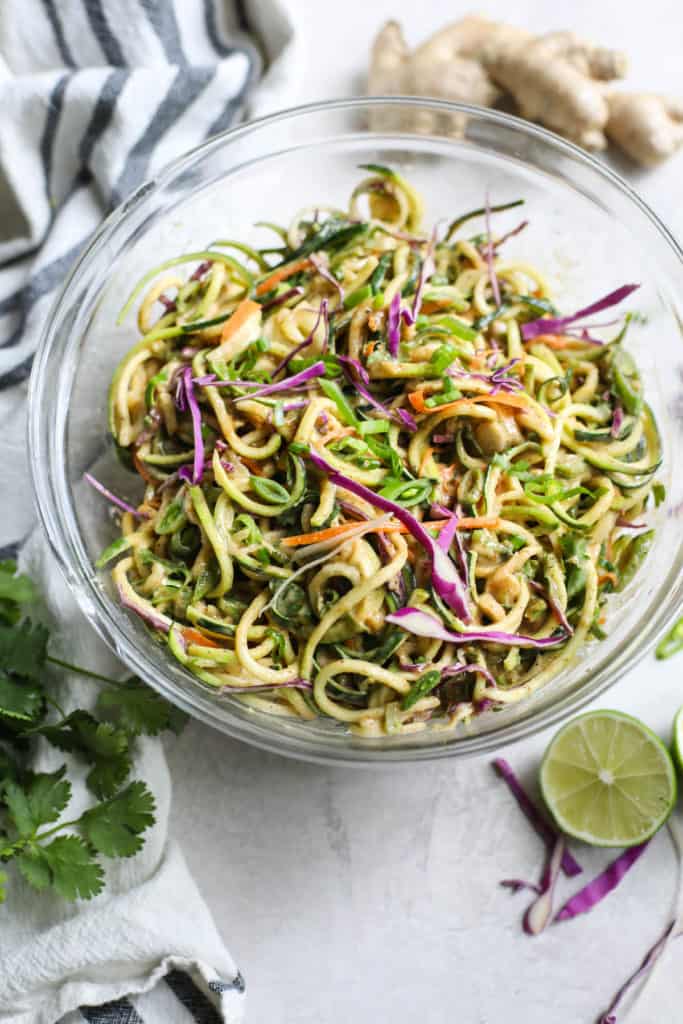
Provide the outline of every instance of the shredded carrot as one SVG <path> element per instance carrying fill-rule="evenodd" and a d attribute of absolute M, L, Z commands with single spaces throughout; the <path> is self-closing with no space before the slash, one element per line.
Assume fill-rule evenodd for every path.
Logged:
<path fill-rule="evenodd" d="M 337 536 L 342 536 L 349 531 L 357 527 L 359 523 L 345 523 L 318 531 L 284 538 L 281 542 L 282 545 L 288 547 L 295 547 L 327 540 L 331 539 Z"/>
<path fill-rule="evenodd" d="M 445 307 L 447 307 L 452 304 L 452 299 L 445 297 L 441 299 L 433 299 L 423 302 L 421 309 L 425 314 L 438 312 Z"/>
<path fill-rule="evenodd" d="M 216 648 L 220 646 L 220 645 L 211 640 L 198 630 L 191 627 L 183 627 L 181 631 L 185 642 L 207 647 Z"/>
<path fill-rule="evenodd" d="M 221 341 L 224 342 L 230 338 L 239 329 L 240 329 L 251 315 L 256 312 L 260 312 L 261 306 L 257 303 L 249 299 L 244 299 L 236 308 L 232 315 L 223 325 L 221 335 Z"/>
<path fill-rule="evenodd" d="M 441 412 L 445 410 L 456 411 L 460 409 L 466 409 L 474 403 L 497 404 L 504 405 L 526 410 L 530 407 L 530 403 L 526 396 L 521 394 L 501 392 L 495 395 L 485 394 L 472 396 L 455 400 L 452 402 L 430 408 L 425 405 L 424 392 L 416 391 L 408 394 L 409 401 L 417 413 L 436 412 Z"/>
<path fill-rule="evenodd" d="M 301 258 L 289 264 L 279 267 L 271 274 L 257 285 L 255 290 L 257 296 L 265 294 L 282 281 L 288 278 L 301 270 L 306 269 L 311 266 L 309 258 Z"/>
<path fill-rule="evenodd" d="M 613 582 L 612 583 L 615 588 L 618 586 L 618 577 L 614 572 L 608 571 L 598 576 L 598 584 L 601 585 L 607 581 Z"/>
<path fill-rule="evenodd" d="M 253 460 L 244 456 L 241 456 L 241 461 L 250 471 L 254 475 L 259 476 L 263 476 L 263 464 L 257 460 Z"/>
<path fill-rule="evenodd" d="M 296 547 L 328 540 L 337 537 L 341 537 L 361 524 L 354 522 L 350 522 L 331 527 L 318 531 L 301 535 L 293 536 L 282 539 L 281 544 L 286 547 Z M 457 524 L 457 529 L 474 529 L 485 528 L 494 529 L 498 527 L 501 520 L 497 517 L 478 516 L 480 517 L 462 517 Z M 403 534 L 410 532 L 404 524 L 394 521 L 381 526 L 370 527 L 367 532 L 391 533 L 396 532 Z M 426 521 L 421 524 L 426 528 L 442 528 L 449 520 L 444 519 L 440 520 Z"/>
<path fill-rule="evenodd" d="M 408 399 L 414 410 L 420 413 L 426 412 L 427 410 L 425 404 L 424 393 L 421 391 L 408 392 Z"/>
<path fill-rule="evenodd" d="M 366 359 L 372 354 L 376 347 L 376 341 L 371 341 L 366 344 L 364 348 L 364 355 Z"/>
<path fill-rule="evenodd" d="M 133 462 L 137 471 L 144 480 L 148 483 L 152 483 L 156 485 L 159 482 L 152 476 L 142 460 L 140 458 L 137 453 L 133 453 Z"/>

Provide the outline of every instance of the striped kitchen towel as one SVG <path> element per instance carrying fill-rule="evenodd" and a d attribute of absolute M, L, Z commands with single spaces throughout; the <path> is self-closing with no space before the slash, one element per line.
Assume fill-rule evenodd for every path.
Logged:
<path fill-rule="evenodd" d="M 2 0 L 0 7 L 0 337 L 0 388 L 22 381 L 29 375 L 41 325 L 56 289 L 99 221 L 166 162 L 233 124 L 245 106 L 249 89 L 259 76 L 264 60 L 271 64 L 280 89 L 294 62 L 286 60 L 293 36 L 290 23 L 278 0 Z"/>
<path fill-rule="evenodd" d="M 249 113 L 264 113 L 291 100 L 298 63 L 293 54 L 296 38 L 288 13 L 279 0 L 0 0 L 0 480 L 6 496 L 0 528 L 0 555 L 12 555 L 34 519 L 28 485 L 28 455 L 24 444 L 26 382 L 44 318 L 63 276 L 104 216 L 168 161 Z M 167 834 L 171 787 L 161 741 L 144 736 L 139 743 L 133 772 L 155 791 L 157 822 L 138 856 L 108 866 L 106 891 L 87 903 L 67 904 L 47 894 L 36 895 L 15 876 L 0 914 L 0 1024 L 239 1024 L 244 1018 L 244 984 L 177 847 Z M 19 555 L 24 568 L 41 584 L 56 643 L 73 660 L 110 674 L 121 667 L 86 623 L 43 540 L 35 533 Z M 55 694 L 65 706 L 87 707 L 92 695 L 78 676 L 63 678 Z M 74 804 L 88 797 L 78 766 L 73 764 Z M 44 771 L 56 768 L 38 745 L 33 768 Z"/>

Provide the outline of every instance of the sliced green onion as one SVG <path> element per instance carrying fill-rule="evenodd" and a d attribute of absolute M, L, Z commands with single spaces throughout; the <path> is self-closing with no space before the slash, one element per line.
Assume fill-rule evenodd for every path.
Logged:
<path fill-rule="evenodd" d="M 373 434 L 385 433 L 389 431 L 391 425 L 389 421 L 375 419 L 373 420 L 367 420 L 358 423 L 358 429 L 361 436 L 365 436 Z"/>
<path fill-rule="evenodd" d="M 365 284 L 357 289 L 353 292 L 345 296 L 343 304 L 344 309 L 348 310 L 352 309 L 372 296 L 373 292 L 370 284 Z"/>
<path fill-rule="evenodd" d="M 334 402 L 344 423 L 349 426 L 357 426 L 357 420 L 353 408 L 344 394 L 340 386 L 333 381 L 323 378 L 319 378 L 318 383 L 327 396 Z"/>

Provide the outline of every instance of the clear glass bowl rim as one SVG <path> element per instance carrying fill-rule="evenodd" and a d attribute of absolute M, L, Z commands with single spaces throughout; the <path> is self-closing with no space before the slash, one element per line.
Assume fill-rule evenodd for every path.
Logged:
<path fill-rule="evenodd" d="M 134 211 L 190 167 L 227 142 L 288 119 L 329 112 L 362 111 L 372 107 L 417 107 L 444 114 L 462 114 L 516 131 L 584 165 L 624 195 L 653 226 L 683 270 L 683 249 L 660 219 L 636 191 L 613 170 L 577 146 L 540 127 L 506 113 L 464 104 L 407 96 L 382 96 L 334 99 L 295 106 L 239 125 L 214 137 L 178 157 L 141 186 L 103 221 L 61 285 L 43 327 L 31 375 L 28 396 L 28 454 L 34 499 L 41 524 L 59 566 L 85 616 L 116 656 L 160 693 L 193 716 L 233 737 L 276 754 L 323 764 L 366 766 L 484 754 L 531 736 L 559 722 L 602 694 L 651 650 L 683 605 L 683 583 L 680 571 L 670 603 L 648 613 L 616 652 L 613 661 L 592 686 L 582 685 L 542 711 L 496 731 L 444 743 L 436 739 L 430 747 L 387 747 L 380 741 L 369 741 L 362 746 L 328 746 L 319 734 L 308 739 L 278 733 L 263 724 L 264 714 L 253 720 L 219 718 L 193 700 L 193 690 L 180 691 L 166 684 L 142 648 L 131 640 L 113 618 L 90 563 L 82 558 L 73 540 L 78 524 L 62 514 L 69 486 L 64 469 L 65 459 L 53 466 L 51 450 L 42 434 L 42 399 L 47 385 L 50 357 L 74 281 L 121 224 Z M 397 138 L 405 138 L 400 132 L 389 132 Z M 590 662 L 587 658 L 584 671 L 589 672 Z"/>

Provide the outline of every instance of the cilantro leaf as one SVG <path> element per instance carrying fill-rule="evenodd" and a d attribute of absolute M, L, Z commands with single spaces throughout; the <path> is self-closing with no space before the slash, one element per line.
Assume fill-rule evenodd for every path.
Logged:
<path fill-rule="evenodd" d="M 45 662 L 47 651 L 48 629 L 40 624 L 33 624 L 27 619 L 17 626 L 0 625 L 0 668 L 7 673 L 12 673 L 34 681 L 38 679 Z"/>
<path fill-rule="evenodd" d="M 144 843 L 139 835 L 154 823 L 155 800 L 143 781 L 136 780 L 132 782 L 114 798 L 85 812 L 81 820 L 81 826 L 88 842 L 99 852 L 109 857 L 129 857 L 138 852 Z"/>
<path fill-rule="evenodd" d="M 38 773 L 28 775 L 23 785 L 10 779 L 4 783 L 3 796 L 10 820 L 21 838 L 33 836 L 42 825 L 56 821 L 70 800 L 71 792 L 71 783 L 64 778 L 67 766 L 63 765 L 60 769 L 53 773 Z"/>
<path fill-rule="evenodd" d="M 9 779 L 16 780 L 19 774 L 19 768 L 13 756 L 6 750 L 0 747 L 0 796 L 1 790 L 2 782 Z"/>
<path fill-rule="evenodd" d="M 100 722 L 85 710 L 77 710 L 55 725 L 45 725 L 39 732 L 54 745 L 63 750 L 73 752 L 94 765 L 87 778 L 87 783 L 92 792 L 101 799 L 112 796 L 125 780 L 130 770 L 129 740 L 125 731 L 108 722 Z"/>
<path fill-rule="evenodd" d="M 22 681 L 17 678 L 13 679 L 0 670 L 0 715 L 25 721 L 32 722 L 39 717 L 43 704 L 43 691 L 41 687 L 29 681 Z"/>
<path fill-rule="evenodd" d="M 87 785 L 91 792 L 100 799 L 106 799 L 112 797 L 126 780 L 131 769 L 132 762 L 128 754 L 122 754 L 107 759 L 101 758 L 96 759 L 93 766 L 86 779 Z"/>
<path fill-rule="evenodd" d="M 31 886 L 39 890 L 47 888 L 52 883 L 52 876 L 47 858 L 42 847 L 34 846 L 23 850 L 17 857 L 17 866 L 22 875 Z"/>
<path fill-rule="evenodd" d="M 102 891 L 103 885 L 103 871 L 82 839 L 74 835 L 58 836 L 49 844 L 41 848 L 43 856 L 51 873 L 52 884 L 57 892 L 66 900 L 73 900 L 77 898 L 88 899 Z"/>
<path fill-rule="evenodd" d="M 124 681 L 120 686 L 107 688 L 101 691 L 98 701 L 98 710 L 113 713 L 118 724 L 131 735 L 145 734 L 154 736 L 167 729 L 178 732 L 182 729 L 186 718 L 185 714 L 135 677 Z"/>
<path fill-rule="evenodd" d="M 13 560 L 0 561 L 0 599 L 18 603 L 28 603 L 37 599 L 37 593 L 33 583 L 28 577 L 22 574 L 16 575 L 17 565 Z"/>

